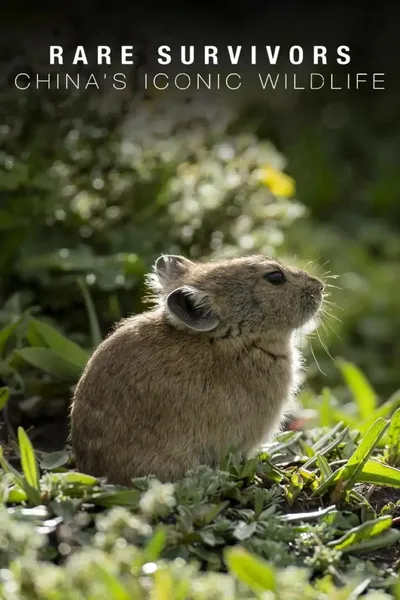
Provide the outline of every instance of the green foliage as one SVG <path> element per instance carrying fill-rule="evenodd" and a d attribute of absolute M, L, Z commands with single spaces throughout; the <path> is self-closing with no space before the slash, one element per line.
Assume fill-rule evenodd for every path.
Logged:
<path fill-rule="evenodd" d="M 386 457 L 386 461 L 391 465 L 396 467 L 400 465 L 400 407 L 394 413 L 391 419 L 390 425 L 388 429 L 388 453 Z"/>
<path fill-rule="evenodd" d="M 19 447 L 21 455 L 21 463 L 24 476 L 27 483 L 32 488 L 37 491 L 40 491 L 39 482 L 39 469 L 32 445 L 26 433 L 22 427 L 18 427 L 18 435 Z"/>
<path fill-rule="evenodd" d="M 396 500 L 396 490 L 400 488 L 400 470 L 388 462 L 397 456 L 397 410 L 388 420 L 378 417 L 364 434 L 339 422 L 331 428 L 306 428 L 303 432 L 291 431 L 281 433 L 275 441 L 264 446 L 256 458 L 245 460 L 233 454 L 228 454 L 217 471 L 204 466 L 191 471 L 174 484 L 160 482 L 152 477 L 133 479 L 131 488 L 111 485 L 86 474 L 70 470 L 68 452 L 35 452 L 25 430 L 18 428 L 19 452 L 22 474 L 1 454 L 0 485 L 3 503 L 0 513 L 0 535 L 8 544 L 3 545 L 0 584 L 1 597 L 27 600 L 95 597 L 124 598 L 136 597 L 201 598 L 264 598 L 267 591 L 275 599 L 306 598 L 353 598 L 366 591 L 366 598 L 392 599 L 398 577 L 396 571 L 400 556 L 391 550 L 400 543 L 400 533 L 396 525 L 400 511 L 400 500 Z M 387 498 L 386 503 L 372 498 L 370 490 L 375 487 Z M 388 434 L 386 446 L 381 444 L 385 430 Z"/>
<path fill-rule="evenodd" d="M 284 231 L 305 212 L 300 203 L 277 195 L 291 190 L 282 172 L 285 160 L 271 144 L 250 133 L 232 136 L 229 129 L 235 118 L 223 105 L 218 108 L 183 102 L 180 107 L 142 102 L 132 115 L 121 109 L 121 115 L 93 112 L 88 122 L 71 117 L 66 99 L 49 93 L 48 106 L 43 102 L 35 107 L 37 128 L 24 142 L 27 153 L 18 153 L 18 125 L 28 120 L 31 98 L 7 105 L 9 125 L 4 125 L 0 158 L 4 166 L 0 179 L 0 191 L 4 197 L 1 216 L 0 269 L 3 275 L 2 301 L 18 289 L 21 306 L 38 305 L 42 312 L 56 315 L 70 331 L 88 333 L 81 306 L 77 305 L 78 277 L 85 304 L 89 311 L 87 291 L 89 287 L 103 333 L 120 314 L 142 309 L 140 298 L 144 274 L 160 252 L 175 251 L 198 257 L 215 253 L 229 254 L 257 249 L 273 254 L 284 237 Z M 99 327 L 93 323 L 93 306 L 89 313 L 93 344 L 99 342 Z M 62 120 L 54 119 L 50 106 L 65 116 Z M 46 145 L 36 142 L 46 134 Z M 264 175 L 264 168 L 269 166 L 268 179 Z M 32 160 L 37 176 L 32 175 Z"/>
<path fill-rule="evenodd" d="M 104 108 L 92 97 L 50 92 L 16 94 L 3 91 L 0 102 L 0 206 L 0 407 L 9 441 L 0 451 L 0 597 L 6 600 L 61 600 L 151 598 L 155 600 L 193 598 L 355 599 L 362 594 L 368 600 L 399 598 L 400 414 L 399 343 L 400 324 L 398 203 L 399 173 L 393 157 L 398 155 L 398 127 L 383 137 L 349 108 L 346 127 L 328 127 L 309 99 L 293 116 L 265 104 L 241 115 L 213 99 L 210 103 L 182 100 L 182 104 L 129 98 Z M 196 259 L 259 252 L 276 255 L 323 275 L 332 294 L 317 337 L 304 338 L 304 352 L 314 354 L 300 402 L 305 411 L 304 431 L 286 431 L 248 462 L 229 454 L 216 471 L 201 467 L 173 485 L 143 477 L 126 490 L 72 469 L 74 459 L 66 449 L 48 453 L 33 449 L 29 428 L 14 428 L 9 414 L 27 419 L 39 406 L 50 411 L 60 400 L 66 404 L 91 352 L 118 318 L 142 310 L 143 278 L 160 252 L 183 253 Z M 284 147 L 295 182 L 284 172 L 288 163 L 276 148 Z"/>
<path fill-rule="evenodd" d="M 303 405 L 312 412 L 312 422 L 323 426 L 333 425 L 341 421 L 350 427 L 354 427 L 364 433 L 378 418 L 386 418 L 400 407 L 400 390 L 395 392 L 385 401 L 378 404 L 376 392 L 362 371 L 354 364 L 347 361 L 339 360 L 335 362 L 342 373 L 348 386 L 348 390 L 351 394 L 351 400 L 347 402 L 340 402 L 337 396 L 337 392 L 327 388 L 323 389 L 320 396 L 305 390 L 301 395 Z"/>
<path fill-rule="evenodd" d="M 349 388 L 357 405 L 360 417 L 364 420 L 370 418 L 372 413 L 376 410 L 377 402 L 377 397 L 374 389 L 373 389 L 364 375 L 355 365 L 347 361 L 339 360 L 337 363 L 341 370 Z"/>
<path fill-rule="evenodd" d="M 263 252 L 303 264 L 314 260 L 336 276 L 340 289 L 332 288 L 333 317 L 325 320 L 319 332 L 333 356 L 344 356 L 367 374 L 380 397 L 400 386 L 398 345 L 400 301 L 395 291 L 399 275 L 400 240 L 396 224 L 398 175 L 391 162 L 398 144 L 395 131 L 382 139 L 372 120 L 366 124 L 352 107 L 341 106 L 346 127 L 330 128 L 309 97 L 291 115 L 267 105 L 252 107 L 252 115 L 244 110 L 231 111 L 225 100 L 208 96 L 208 101 L 116 99 L 111 110 L 101 110 L 102 96 L 86 98 L 43 90 L 39 99 L 34 93 L 2 95 L 0 109 L 5 120 L 1 130 L 0 221 L 0 270 L 2 274 L 0 302 L 18 304 L 18 315 L 32 305 L 44 316 L 50 317 L 86 349 L 97 344 L 117 318 L 142 310 L 143 275 L 160 252 L 180 252 L 196 258 Z M 312 348 L 327 379 L 321 377 L 316 366 L 311 367 L 308 381 L 340 388 L 337 372 L 317 339 Z M 293 181 L 282 173 L 288 165 L 297 182 L 296 198 L 291 197 Z M 272 136 L 285 149 L 289 163 L 268 140 Z M 0 315 L 0 325 L 9 325 L 11 311 L 6 307 Z M 376 121 L 386 116 L 386 106 L 375 112 Z M 344 165 L 342 155 L 351 157 Z"/>

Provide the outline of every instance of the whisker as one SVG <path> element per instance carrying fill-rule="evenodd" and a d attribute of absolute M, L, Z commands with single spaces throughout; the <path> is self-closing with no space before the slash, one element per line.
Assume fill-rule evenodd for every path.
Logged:
<path fill-rule="evenodd" d="M 317 335 L 322 347 L 328 356 L 333 360 L 334 360 L 332 356 L 329 351 L 328 347 L 327 346 L 323 340 L 318 330 L 317 331 Z"/>
<path fill-rule="evenodd" d="M 328 297 L 329 299 L 330 295 L 329 293 L 323 295 L 323 307 L 327 308 L 327 306 L 331 307 L 338 308 L 343 311 L 343 307 L 342 307 L 331 300 L 330 300 L 325 299 Z"/>
<path fill-rule="evenodd" d="M 341 342 L 342 340 L 342 338 L 341 337 L 328 321 L 327 320 L 326 324 L 328 327 Z"/>
<path fill-rule="evenodd" d="M 343 311 L 344 310 L 343 307 L 340 306 L 333 302 L 328 300 L 324 300 L 324 304 L 326 304 L 330 307 L 333 307 Z M 326 309 L 328 308 L 326 307 L 325 307 Z"/>
<path fill-rule="evenodd" d="M 338 323 L 342 323 L 342 320 L 335 315 L 331 313 L 327 312 L 324 312 L 326 313 L 322 313 L 324 314 L 328 317 L 333 319 L 337 321 Z"/>
<path fill-rule="evenodd" d="M 327 330 L 323 321 L 321 319 L 320 323 L 324 331 L 328 336 L 329 334 Z"/>
<path fill-rule="evenodd" d="M 306 263 L 305 267 L 308 267 L 310 265 L 314 265 L 319 259 L 317 258 L 313 260 L 311 260 L 307 263 Z"/>
<path fill-rule="evenodd" d="M 316 358 L 312 345 L 311 340 L 309 340 L 310 342 L 310 344 L 309 344 L 312 356 L 319 371 L 325 376 L 326 376 L 326 373 L 323 372 Z"/>
<path fill-rule="evenodd" d="M 328 315 L 340 323 L 343 321 L 338 317 L 332 313 L 328 311 L 328 306 L 323 307 L 325 308 L 321 308 L 321 312 L 326 314 Z M 329 301 L 329 309 L 331 306 L 335 306 L 335 309 L 336 308 L 340 308 L 340 310 L 344 310 L 339 306 L 336 306 L 333 303 L 332 305 Z"/>
<path fill-rule="evenodd" d="M 327 261 L 320 266 L 321 270 L 330 262 L 329 258 Z M 330 272 L 329 270 L 328 272 Z"/>
<path fill-rule="evenodd" d="M 329 321 L 329 318 L 333 316 L 333 315 L 325 310 L 326 311 L 321 310 L 321 313 L 324 318 L 325 318 L 325 322 L 326 326 L 330 329 L 337 338 L 342 341 L 342 339 L 335 329 L 331 324 Z M 323 323 L 321 320 L 321 324 Z"/>

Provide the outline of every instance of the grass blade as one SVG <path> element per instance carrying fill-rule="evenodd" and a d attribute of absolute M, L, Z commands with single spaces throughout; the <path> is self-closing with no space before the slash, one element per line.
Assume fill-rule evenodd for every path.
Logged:
<path fill-rule="evenodd" d="M 321 473 L 321 475 L 324 481 L 328 479 L 331 475 L 332 476 L 333 472 L 328 462 L 323 455 L 318 455 L 317 460 Z"/>
<path fill-rule="evenodd" d="M 389 422 L 381 418 L 375 421 L 375 422 L 368 430 L 361 440 L 358 446 L 348 461 L 344 468 L 343 479 L 347 480 L 346 489 L 351 489 L 357 480 L 357 474 L 362 471 L 363 467 L 382 436 L 389 425 Z"/>
<path fill-rule="evenodd" d="M 381 534 L 390 528 L 392 524 L 392 516 L 384 516 L 375 520 L 364 523 L 363 524 L 353 528 L 347 532 L 338 540 L 334 540 L 328 543 L 327 545 L 341 551 L 362 541 L 369 539 L 374 536 Z"/>
<path fill-rule="evenodd" d="M 345 465 L 336 471 L 312 493 L 314 495 L 321 494 L 334 485 L 341 479 L 347 482 L 345 487 L 349 490 L 353 486 L 371 454 L 390 423 L 381 418 L 376 420 L 374 424 L 370 427 L 361 440 L 358 446 Z"/>
<path fill-rule="evenodd" d="M 99 492 L 94 494 L 90 497 L 90 501 L 97 505 L 101 506 L 105 508 L 110 508 L 114 506 L 122 506 L 135 509 L 138 507 L 140 499 L 140 491 L 133 489 L 129 489 L 112 492 Z"/>
<path fill-rule="evenodd" d="M 21 464 L 23 473 L 29 485 L 36 490 L 40 492 L 39 473 L 39 469 L 33 447 L 30 440 L 25 431 L 22 427 L 18 427 L 18 439 L 21 458 Z"/>
<path fill-rule="evenodd" d="M 371 538 L 367 538 L 363 540 L 356 544 L 350 546 L 342 550 L 343 554 L 349 553 L 364 552 L 369 552 L 380 548 L 392 546 L 398 542 L 400 538 L 400 531 L 393 529 L 391 529 L 379 535 L 374 536 Z"/>
<path fill-rule="evenodd" d="M 12 502 L 12 496 L 16 497 L 20 496 L 18 493 L 18 488 L 19 488 L 25 492 L 27 498 L 35 505 L 41 505 L 41 497 L 38 491 L 34 488 L 27 482 L 26 478 L 21 475 L 5 458 L 3 453 L 3 449 L 0 445 L 0 464 L 4 471 L 8 473 L 12 474 L 15 482 L 18 487 L 13 490 L 13 495 L 9 496 L 9 501 Z"/>
<path fill-rule="evenodd" d="M 89 320 L 89 324 L 91 333 L 91 337 L 92 345 L 95 348 L 101 343 L 102 339 L 102 335 L 94 304 L 92 299 L 88 288 L 85 282 L 82 278 L 78 278 L 78 284 L 81 290 L 83 297 Z"/>
<path fill-rule="evenodd" d="M 21 358 L 33 366 L 63 380 L 74 380 L 78 378 L 82 371 L 81 367 L 63 358 L 58 354 L 49 348 L 33 347 L 28 347 L 17 350 L 14 350 L 14 355 Z"/>
<path fill-rule="evenodd" d="M 326 443 L 330 440 L 341 430 L 343 426 L 343 422 L 338 422 L 334 427 L 315 442 L 312 447 L 315 452 L 317 452 L 322 448 L 324 447 Z"/>
<path fill-rule="evenodd" d="M 346 438 L 349 432 L 349 427 L 346 427 L 334 440 L 323 449 L 319 450 L 318 454 L 313 457 L 303 464 L 303 468 L 307 469 L 314 464 L 317 460 L 318 456 L 323 456 L 328 454 L 341 444 L 344 439 Z"/>
<path fill-rule="evenodd" d="M 96 563 L 94 566 L 95 573 L 97 574 L 99 581 L 101 581 L 107 592 L 109 598 L 115 600 L 131 600 L 132 598 L 131 594 L 126 590 L 122 583 L 116 575 L 108 570 L 103 565 Z"/>
<path fill-rule="evenodd" d="M 145 557 L 146 562 L 154 562 L 160 558 L 162 552 L 166 546 L 167 536 L 166 530 L 160 527 L 157 531 L 155 531 L 152 537 L 147 544 L 143 550 Z"/>
<path fill-rule="evenodd" d="M 389 445 L 388 454 L 388 461 L 390 465 L 396 466 L 400 461 L 400 409 L 397 409 L 393 415 L 391 419 L 390 425 L 387 432 Z"/>
<path fill-rule="evenodd" d="M 78 366 L 83 369 L 89 357 L 88 353 L 77 344 L 67 338 L 54 328 L 48 324 L 37 319 L 31 318 L 29 323 L 44 341 L 47 346 L 66 360 Z"/>
<path fill-rule="evenodd" d="M 398 408 L 400 408 L 400 389 L 391 395 L 389 399 L 378 407 L 375 412 L 371 419 L 375 419 L 379 417 L 385 418 L 389 418 L 394 412 Z"/>
<path fill-rule="evenodd" d="M 9 399 L 10 393 L 10 392 L 8 387 L 1 387 L 0 390 L 0 410 L 4 410 L 3 409 L 6 405 Z"/>
<path fill-rule="evenodd" d="M 368 483 L 376 485 L 396 488 L 400 488 L 400 469 L 387 465 L 371 459 L 365 463 L 361 472 L 358 474 L 357 479 L 360 482 Z"/>
<path fill-rule="evenodd" d="M 3 356 L 7 343 L 14 332 L 24 317 L 21 317 L 16 320 L 4 326 L 0 331 L 0 356 Z"/>
<path fill-rule="evenodd" d="M 268 563 L 264 560 L 252 555 L 248 551 L 241 547 L 235 547 L 231 548 L 227 548 L 224 555 L 225 561 L 231 573 L 248 586 L 252 590 L 257 593 L 269 590 L 274 592 L 276 589 L 276 579 L 274 571 Z"/>
<path fill-rule="evenodd" d="M 338 360 L 337 364 L 349 388 L 358 407 L 359 413 L 362 419 L 368 419 L 375 410 L 377 405 L 377 398 L 374 390 L 360 369 L 350 362 L 343 360 Z"/>
<path fill-rule="evenodd" d="M 321 427 L 327 427 L 331 424 L 332 420 L 331 403 L 331 391 L 327 388 L 323 388 L 321 396 L 321 403 L 319 412 L 320 414 L 320 421 Z"/>
<path fill-rule="evenodd" d="M 11 473 L 13 476 L 16 483 L 19 487 L 23 488 L 23 478 L 19 472 L 5 459 L 2 446 L 0 446 L 0 464 L 3 470 L 7 473 Z"/>

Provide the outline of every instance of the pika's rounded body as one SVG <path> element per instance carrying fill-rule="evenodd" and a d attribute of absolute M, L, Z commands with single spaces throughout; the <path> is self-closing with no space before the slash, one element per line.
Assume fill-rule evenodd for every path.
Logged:
<path fill-rule="evenodd" d="M 297 388 L 301 359 L 293 343 L 294 331 L 317 311 L 322 298 L 322 283 L 307 275 L 307 284 L 299 286 L 298 294 L 307 293 L 297 307 L 277 300 L 277 284 L 257 279 L 263 272 L 276 273 L 281 267 L 271 270 L 271 259 L 256 257 L 204 264 L 193 263 L 181 257 L 161 257 L 148 281 L 158 303 L 155 309 L 124 320 L 116 328 L 99 346 L 89 361 L 75 391 L 71 414 L 71 439 L 78 469 L 98 477 L 106 477 L 109 482 L 128 485 L 133 477 L 154 475 L 162 481 L 174 481 L 188 470 L 202 464 L 217 467 L 222 457 L 231 448 L 248 455 L 277 431 Z M 270 286 L 269 309 L 262 306 L 262 285 Z M 279 304 L 288 317 L 269 322 L 271 310 L 279 310 Z M 304 277 L 303 271 L 290 270 L 293 280 Z M 254 285 L 249 289 L 249 271 Z M 223 280 L 228 271 L 229 283 Z M 240 277 L 247 270 L 247 277 Z"/>

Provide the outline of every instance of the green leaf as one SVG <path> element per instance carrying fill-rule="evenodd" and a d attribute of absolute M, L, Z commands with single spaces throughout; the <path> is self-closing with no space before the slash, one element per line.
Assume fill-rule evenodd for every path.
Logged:
<path fill-rule="evenodd" d="M 61 379 L 66 380 L 75 380 L 81 375 L 82 369 L 77 365 L 66 360 L 49 348 L 31 347 L 33 348 L 23 348 L 19 350 L 15 350 L 14 354 L 18 356 L 33 366 Z"/>
<path fill-rule="evenodd" d="M 3 449 L 0 445 L 0 464 L 4 471 L 13 475 L 14 480 L 18 487 L 22 489 L 25 493 L 30 502 L 36 505 L 41 505 L 41 498 L 39 492 L 33 487 L 29 484 L 25 477 L 24 477 L 4 458 Z"/>
<path fill-rule="evenodd" d="M 318 465 L 321 472 L 322 479 L 325 481 L 326 480 L 331 476 L 333 472 L 328 462 L 323 455 L 319 455 L 317 458 Z"/>
<path fill-rule="evenodd" d="M 351 489 L 357 480 L 357 474 L 362 471 L 363 467 L 390 423 L 381 418 L 376 420 L 374 424 L 370 427 L 361 440 L 358 446 L 348 461 L 344 468 L 343 479 L 347 480 L 346 489 Z"/>
<path fill-rule="evenodd" d="M 4 408 L 8 401 L 9 400 L 10 392 L 8 387 L 0 387 L 0 410 L 2 410 Z"/>
<path fill-rule="evenodd" d="M 203 503 L 193 507 L 192 512 L 193 519 L 196 525 L 200 527 L 204 527 L 209 524 L 229 505 L 229 501 L 224 501 L 219 503 L 214 504 L 210 503 Z"/>
<path fill-rule="evenodd" d="M 299 441 L 299 445 L 305 456 L 309 457 L 310 458 L 316 456 L 316 454 L 311 445 L 307 444 L 304 440 L 300 439 Z"/>
<path fill-rule="evenodd" d="M 343 422 L 338 422 L 335 426 L 321 437 L 314 443 L 312 447 L 315 453 L 316 453 L 322 448 L 326 445 L 327 442 L 330 442 L 335 435 L 341 430 L 343 426 Z"/>
<path fill-rule="evenodd" d="M 96 347 L 100 344 L 102 340 L 102 336 L 101 331 L 94 304 L 92 299 L 88 288 L 85 282 L 82 278 L 78 278 L 78 284 L 82 293 L 86 309 L 88 316 L 91 334 L 92 346 Z"/>
<path fill-rule="evenodd" d="M 286 500 L 291 507 L 300 494 L 304 486 L 304 481 L 302 477 L 299 473 L 294 473 L 290 479 L 289 485 L 285 487 L 285 492 Z"/>
<path fill-rule="evenodd" d="M 374 390 L 362 372 L 353 363 L 339 359 L 336 362 L 358 406 L 359 413 L 362 419 L 367 419 L 371 417 L 377 405 L 377 398 Z"/>
<path fill-rule="evenodd" d="M 25 502 L 29 499 L 26 493 L 23 489 L 18 486 L 13 486 L 13 487 L 9 489 L 6 495 L 6 501 L 11 504 L 20 504 Z"/>
<path fill-rule="evenodd" d="M 357 544 L 350 546 L 341 551 L 344 554 L 348 553 L 369 552 L 381 548 L 394 546 L 400 539 L 400 531 L 393 529 L 391 529 L 379 535 L 374 536 L 371 538 L 367 538 L 361 541 Z"/>
<path fill-rule="evenodd" d="M 370 427 L 361 440 L 358 446 L 345 465 L 336 471 L 312 493 L 313 495 L 322 493 L 331 487 L 341 479 L 346 482 L 346 490 L 352 488 L 372 452 L 390 423 L 381 418 L 376 420 L 374 424 Z"/>
<path fill-rule="evenodd" d="M 94 570 L 98 578 L 103 584 L 107 591 L 108 598 L 115 600 L 131 600 L 132 596 L 125 588 L 120 581 L 117 576 L 107 570 L 106 567 L 96 562 L 92 567 Z"/>
<path fill-rule="evenodd" d="M 331 424 L 332 420 L 331 403 L 331 392 L 328 388 L 324 388 L 322 391 L 321 403 L 319 411 L 320 417 L 320 421 L 321 427 L 327 427 Z"/>
<path fill-rule="evenodd" d="M 389 464 L 396 465 L 399 459 L 400 455 L 400 408 L 396 410 L 391 419 L 390 425 L 387 432 L 388 436 L 389 444 L 388 455 L 389 453 L 388 460 Z"/>
<path fill-rule="evenodd" d="M 385 418 L 391 418 L 396 409 L 400 408 L 400 390 L 396 391 L 387 401 L 380 405 L 368 419 L 360 423 L 356 423 L 354 426 L 362 434 L 364 434 L 370 426 L 376 419 L 380 417 Z M 386 434 L 382 438 L 380 444 L 386 438 Z"/>
<path fill-rule="evenodd" d="M 37 329 L 31 321 L 26 330 L 25 336 L 29 346 L 37 347 L 48 347 L 48 345 L 44 339 L 39 333 Z"/>
<path fill-rule="evenodd" d="M 126 490 L 121 490 L 113 492 L 103 492 L 94 494 L 90 497 L 90 501 L 97 505 L 101 506 L 105 508 L 109 508 L 115 506 L 120 506 L 136 508 L 138 505 L 140 498 L 140 494 L 139 490 L 131 489 Z"/>
<path fill-rule="evenodd" d="M 400 600 L 400 580 L 393 586 L 392 590 L 395 600 Z"/>
<path fill-rule="evenodd" d="M 69 459 L 69 455 L 67 451 L 63 450 L 62 451 L 58 451 L 51 453 L 45 455 L 40 458 L 40 466 L 45 470 L 52 470 L 60 467 L 66 464 Z"/>
<path fill-rule="evenodd" d="M 323 456 L 330 453 L 342 443 L 347 436 L 349 432 L 349 427 L 346 427 L 341 433 L 328 444 L 324 448 L 320 449 L 316 455 L 308 460 L 303 466 L 303 468 L 307 469 L 314 464 L 317 460 L 318 456 Z M 316 446 L 315 444 L 314 449 L 315 451 Z"/>
<path fill-rule="evenodd" d="M 258 518 L 261 513 L 263 509 L 264 503 L 264 490 L 261 490 L 263 489 L 257 487 L 255 490 L 254 495 L 254 510 L 256 518 Z"/>
<path fill-rule="evenodd" d="M 370 418 L 370 420 L 374 420 L 379 417 L 386 418 L 390 417 L 396 409 L 400 407 L 400 390 L 398 390 L 385 402 L 378 407 L 375 412 Z"/>
<path fill-rule="evenodd" d="M 332 412 L 332 422 L 342 422 L 351 429 L 355 429 L 359 427 L 360 420 L 359 415 L 357 418 L 350 414 L 345 410 L 341 410 L 333 407 Z"/>
<path fill-rule="evenodd" d="M 78 366 L 82 371 L 89 357 L 88 353 L 77 344 L 64 336 L 54 328 L 48 324 L 37 319 L 31 318 L 30 320 L 30 324 L 43 339 L 48 347 L 55 352 L 61 357 L 67 361 Z"/>
<path fill-rule="evenodd" d="M 56 479 L 62 480 L 63 483 L 72 484 L 79 484 L 87 486 L 91 486 L 96 485 L 99 481 L 98 479 L 90 475 L 78 472 L 70 471 L 72 472 L 60 473 L 53 473 L 51 478 Z"/>
<path fill-rule="evenodd" d="M 290 432 L 285 432 L 277 437 L 274 442 L 263 445 L 261 449 L 263 453 L 265 451 L 270 454 L 276 454 L 284 450 L 289 448 L 298 442 L 303 435 L 303 431 L 288 431 Z"/>
<path fill-rule="evenodd" d="M 23 473 L 29 485 L 36 490 L 40 492 L 39 472 L 39 468 L 31 441 L 22 427 L 18 427 L 18 439 L 21 458 L 21 462 Z"/>
<path fill-rule="evenodd" d="M 328 543 L 327 545 L 341 551 L 362 541 L 367 540 L 374 536 L 381 534 L 390 528 L 392 524 L 392 516 L 383 516 L 373 521 L 369 521 L 351 529 L 338 540 L 334 540 Z"/>
<path fill-rule="evenodd" d="M 19 324 L 22 320 L 22 317 L 19 318 L 13 322 L 8 324 L 0 330 L 0 356 L 4 355 L 4 350 L 9 339 L 16 329 Z"/>
<path fill-rule="evenodd" d="M 164 548 L 166 544 L 167 536 L 167 532 L 163 527 L 159 527 L 153 534 L 151 538 L 145 547 L 143 551 L 145 562 L 154 562 L 159 559 Z"/>
<path fill-rule="evenodd" d="M 250 589 L 256 593 L 260 593 L 264 591 L 276 592 L 276 577 L 273 568 L 264 560 L 251 554 L 245 548 L 234 546 L 236 547 L 226 549 L 224 553 L 224 559 L 231 573 L 237 577 L 237 579 L 247 585 Z"/>
<path fill-rule="evenodd" d="M 236 539 L 241 541 L 250 538 L 255 532 L 257 525 L 255 521 L 248 523 L 244 521 L 239 521 L 234 530 L 233 535 Z"/>
<path fill-rule="evenodd" d="M 4 471 L 13 475 L 15 481 L 19 487 L 23 488 L 23 478 L 21 474 L 5 459 L 2 446 L 0 446 L 0 464 Z"/>
<path fill-rule="evenodd" d="M 155 572 L 153 577 L 154 579 L 154 587 L 152 591 L 152 600 L 171 600 L 175 598 L 176 591 L 176 585 L 171 572 L 170 572 L 166 566 L 160 566 Z M 182 597 L 186 599 L 190 597 L 190 593 L 188 593 L 188 589 L 186 589 L 186 594 Z M 134 598 L 140 598 L 139 593 Z M 206 561 L 208 559 L 204 557 Z M 181 587 L 181 590 L 185 589 Z"/>
<path fill-rule="evenodd" d="M 367 461 L 363 467 L 361 472 L 358 474 L 357 479 L 360 482 L 396 488 L 400 488 L 400 469 L 396 468 L 390 466 L 371 459 L 372 460 Z"/>

